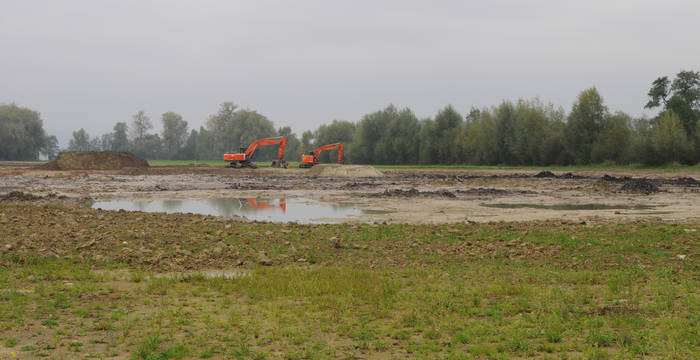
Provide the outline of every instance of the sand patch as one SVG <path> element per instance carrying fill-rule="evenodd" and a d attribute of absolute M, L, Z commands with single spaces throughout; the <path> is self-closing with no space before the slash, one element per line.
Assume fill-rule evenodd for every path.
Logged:
<path fill-rule="evenodd" d="M 321 177 L 344 177 L 351 178 L 374 177 L 381 177 L 385 175 L 382 172 L 371 166 L 361 165 L 348 165 L 326 164 L 321 165 L 317 165 L 308 170 L 306 174 L 310 176 Z"/>

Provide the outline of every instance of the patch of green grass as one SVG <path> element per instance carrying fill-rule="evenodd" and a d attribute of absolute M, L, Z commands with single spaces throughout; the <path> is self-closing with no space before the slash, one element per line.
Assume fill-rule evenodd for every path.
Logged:
<path fill-rule="evenodd" d="M 78 259 L 37 259 L 31 255 L 1 254 L 0 283 L 6 291 L 0 291 L 0 336 L 4 339 L 17 338 L 14 345 L 39 343 L 33 336 L 42 336 L 40 349 L 29 350 L 32 357 L 66 358 L 131 354 L 133 359 L 221 358 L 250 359 L 278 358 L 301 359 L 400 357 L 425 358 L 643 358 L 700 358 L 700 286 L 698 262 L 676 259 L 675 254 L 696 254 L 700 249 L 698 234 L 685 230 L 698 224 L 663 224 L 577 225 L 518 223 L 463 225 L 327 225 L 237 224 L 221 234 L 222 224 L 201 222 L 198 216 L 195 223 L 180 221 L 175 231 L 194 255 L 181 261 L 189 266 L 218 266 L 218 262 L 199 262 L 199 250 L 226 239 L 240 258 L 251 260 L 261 250 L 276 259 L 274 266 L 249 265 L 243 277 L 209 278 L 202 273 L 160 274 L 148 263 L 88 263 Z M 295 262 L 295 257 L 317 258 L 317 264 Z M 328 242 L 331 237 L 341 238 L 339 248 Z M 13 207 L 2 207 L 2 212 L 12 215 Z"/>
<path fill-rule="evenodd" d="M 4 341 L 3 345 L 6 347 L 10 348 L 16 346 L 19 342 L 20 341 L 16 338 L 8 338 L 8 339 Z"/>

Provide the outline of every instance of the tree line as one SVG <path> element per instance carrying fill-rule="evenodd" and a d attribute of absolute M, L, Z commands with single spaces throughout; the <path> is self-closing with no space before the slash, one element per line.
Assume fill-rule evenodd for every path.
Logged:
<path fill-rule="evenodd" d="M 276 128 L 268 118 L 254 110 L 242 109 L 230 102 L 225 103 L 198 129 L 191 129 L 181 115 L 170 111 L 161 115 L 162 129 L 160 133 L 153 133 L 153 123 L 143 110 L 134 114 L 130 122 L 117 122 L 109 133 L 93 138 L 82 129 L 75 131 L 66 150 L 79 151 L 104 150 L 128 151 L 147 159 L 200 160 L 220 160 L 223 153 L 236 151 L 259 138 L 283 135 L 287 137 L 287 161 L 298 161 L 302 153 L 328 143 L 345 142 L 345 162 L 363 164 L 464 164 L 487 165 L 584 165 L 593 163 L 658 165 L 671 163 L 696 164 L 700 159 L 700 74 L 695 71 L 681 71 L 672 79 L 661 77 L 652 82 L 645 108 L 659 110 L 658 114 L 652 118 L 643 117 L 635 118 L 620 111 L 610 111 L 595 87 L 581 92 L 569 111 L 535 99 L 502 102 L 498 105 L 481 109 L 473 108 L 466 114 L 461 114 L 448 104 L 433 117 L 419 119 L 410 108 L 399 109 L 392 105 L 364 116 L 357 122 L 335 120 L 298 136 L 288 127 Z M 0 106 L 0 159 L 32 160 L 43 154 L 50 157 L 58 152 L 56 138 L 45 135 L 38 112 L 11 105 Z M 273 159 L 276 149 L 262 147 L 256 157 L 260 161 Z M 321 162 L 332 162 L 335 152 L 324 152 Z"/>

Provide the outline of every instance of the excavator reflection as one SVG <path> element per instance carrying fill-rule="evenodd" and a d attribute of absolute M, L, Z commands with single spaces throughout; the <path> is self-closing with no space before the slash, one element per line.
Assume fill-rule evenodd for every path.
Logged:
<path fill-rule="evenodd" d="M 280 209 L 284 214 L 286 211 L 286 198 L 279 198 L 279 203 L 275 204 L 270 203 L 260 202 L 254 198 L 246 198 L 246 202 L 247 201 L 251 208 L 258 210 L 273 210 Z"/>

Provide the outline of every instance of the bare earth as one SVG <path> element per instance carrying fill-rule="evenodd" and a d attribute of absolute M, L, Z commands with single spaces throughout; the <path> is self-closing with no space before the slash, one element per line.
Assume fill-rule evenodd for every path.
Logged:
<path fill-rule="evenodd" d="M 311 171 L 307 169 L 234 169 L 206 166 L 178 166 L 85 171 L 61 171 L 43 170 L 26 163 L 0 163 L 0 196 L 13 190 L 43 196 L 53 193 L 64 201 L 88 198 L 95 200 L 111 198 L 132 197 L 143 199 L 197 199 L 218 197 L 297 198 L 340 201 L 357 204 L 362 209 L 383 212 L 352 216 L 343 222 L 440 223 L 547 220 L 556 219 L 597 223 L 626 222 L 649 219 L 673 222 L 697 222 L 700 217 L 700 173 L 692 171 L 576 171 L 572 173 L 554 172 L 555 177 L 537 177 L 538 171 L 518 170 L 381 170 L 382 176 L 377 176 L 374 168 L 370 173 L 374 177 L 360 177 L 363 173 L 331 177 L 322 176 L 329 171 Z M 587 209 L 576 209 L 577 205 Z"/>

